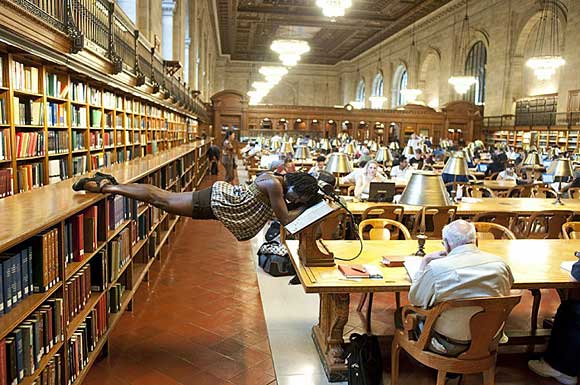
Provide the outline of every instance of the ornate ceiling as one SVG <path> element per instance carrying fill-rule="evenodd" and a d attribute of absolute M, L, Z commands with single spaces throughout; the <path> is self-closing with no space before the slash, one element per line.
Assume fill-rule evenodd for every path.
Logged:
<path fill-rule="evenodd" d="M 349 60 L 452 0 L 353 0 L 353 7 L 347 10 L 346 15 L 333 21 L 322 15 L 321 9 L 315 5 L 316 0 L 216 0 L 221 43 L 223 53 L 231 55 L 233 60 L 276 61 L 277 57 L 269 48 L 271 41 L 277 38 L 302 38 L 310 43 L 311 51 L 303 56 L 302 63 L 317 64 L 334 64 L 342 60 Z"/>

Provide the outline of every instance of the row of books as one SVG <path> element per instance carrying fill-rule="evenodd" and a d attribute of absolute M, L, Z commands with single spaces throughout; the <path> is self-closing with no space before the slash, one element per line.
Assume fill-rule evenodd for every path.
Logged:
<path fill-rule="evenodd" d="M 68 385 L 71 385 L 77 378 L 83 369 L 88 364 L 90 352 L 94 351 L 100 338 L 107 332 L 107 299 L 104 295 L 99 301 L 95 307 L 71 337 L 68 341 Z"/>
<path fill-rule="evenodd" d="M 120 275 L 120 272 L 124 266 L 128 263 L 131 257 L 131 236 L 129 228 L 124 228 L 121 233 L 110 242 L 108 250 L 108 259 L 107 263 L 109 268 L 108 275 L 110 283 L 114 282 Z"/>
<path fill-rule="evenodd" d="M 0 383 L 7 384 L 18 384 L 26 377 L 31 376 L 39 366 L 42 358 L 51 351 L 54 345 L 64 340 L 63 315 L 63 298 L 53 298 L 48 300 L 33 313 L 0 343 L 0 360 L 5 361 L 0 364 Z"/>
<path fill-rule="evenodd" d="M 20 62 L 16 61 L 12 61 L 10 67 L 10 78 L 12 83 L 12 87 L 17 90 L 27 91 L 33 93 L 39 93 L 39 68 L 32 66 L 28 66 Z"/>
<path fill-rule="evenodd" d="M 120 283 L 115 283 L 117 284 L 113 285 L 109 291 L 109 313 L 117 313 L 121 310 L 122 302 L 122 297 L 124 293 L 125 289 L 124 285 Z"/>
<path fill-rule="evenodd" d="M 100 109 L 92 108 L 90 110 L 90 126 L 96 128 L 100 128 L 102 124 L 102 114 Z"/>
<path fill-rule="evenodd" d="M 98 89 L 93 87 L 89 87 L 89 101 L 91 105 L 97 106 L 101 106 L 101 96 L 102 92 Z"/>
<path fill-rule="evenodd" d="M 51 159 L 48 161 L 49 181 L 50 184 L 59 182 L 68 178 L 69 173 L 68 170 L 68 162 L 66 158 L 62 159 Z"/>
<path fill-rule="evenodd" d="M 35 293 L 44 292 L 48 290 L 61 280 L 59 274 L 60 268 L 59 245 L 59 232 L 57 228 L 46 230 L 36 235 L 31 239 L 32 253 L 33 290 Z"/>
<path fill-rule="evenodd" d="M 73 106 L 71 115 L 71 119 L 72 127 L 86 127 L 87 123 L 87 111 L 86 107 Z"/>
<path fill-rule="evenodd" d="M 108 202 L 107 200 L 109 217 L 108 220 L 108 230 L 114 230 L 125 220 L 130 219 L 130 199 L 119 195 L 108 197 Z"/>
<path fill-rule="evenodd" d="M 11 251 L 0 254 L 0 314 L 7 313 L 22 300 L 33 293 L 33 282 L 39 278 L 33 276 L 33 255 L 32 246 L 29 245 L 21 248 L 21 250 Z"/>
<path fill-rule="evenodd" d="M 16 154 L 17 158 L 24 158 L 28 157 L 41 156 L 45 154 L 45 150 L 44 145 L 45 137 L 43 131 L 38 131 L 34 132 L 16 132 Z"/>
<path fill-rule="evenodd" d="M 47 96 L 64 99 L 67 98 L 68 89 L 67 82 L 61 82 L 57 74 L 46 73 L 45 80 L 45 91 Z"/>
<path fill-rule="evenodd" d="M 87 264 L 72 277 L 65 285 L 65 293 L 67 300 L 67 307 L 65 310 L 67 317 L 67 326 L 75 316 L 81 312 L 86 305 L 91 295 L 91 275 L 90 264 Z"/>
<path fill-rule="evenodd" d="M 14 103 L 14 114 L 13 118 L 15 125 L 42 125 L 44 121 L 43 118 L 43 113 L 42 102 L 36 101 L 31 100 L 33 99 L 25 99 L 18 97 L 13 97 Z"/>
<path fill-rule="evenodd" d="M 77 131 L 73 131 L 72 134 L 72 147 L 73 151 L 76 150 L 83 150 L 87 148 L 86 146 L 85 139 L 85 133 L 81 131 L 81 132 Z"/>
<path fill-rule="evenodd" d="M 115 108 L 115 94 L 111 92 L 107 91 L 104 91 L 102 95 L 103 99 L 102 100 L 102 104 L 104 108 L 113 109 Z"/>
<path fill-rule="evenodd" d="M 68 151 L 68 142 L 69 136 L 67 131 L 48 131 L 48 154 L 67 153 Z"/>
<path fill-rule="evenodd" d="M 46 366 L 39 375 L 32 383 L 32 385 L 58 385 L 62 384 L 63 380 L 63 364 L 61 354 L 57 353 L 50 359 Z"/>
<path fill-rule="evenodd" d="M 73 176 L 75 176 L 83 174 L 87 172 L 88 172 L 87 156 L 85 155 L 81 155 L 83 156 L 78 156 L 73 158 L 72 161 L 72 168 Z"/>
<path fill-rule="evenodd" d="M 6 101 L 6 99 L 4 98 L 0 98 L 0 124 L 7 124 Z"/>
<path fill-rule="evenodd" d="M 97 247 L 99 236 L 98 229 L 99 219 L 99 215 L 97 206 L 91 206 L 83 211 L 83 212 L 72 217 L 65 222 L 64 246 L 65 258 L 65 263 L 80 262 L 84 260 L 85 253 L 91 253 L 95 251 Z M 104 234 L 101 234 L 101 239 L 105 238 Z"/>
<path fill-rule="evenodd" d="M 13 179 L 12 168 L 7 168 L 5 169 L 0 169 L 0 198 L 4 198 L 13 194 Z"/>
<path fill-rule="evenodd" d="M 47 124 L 50 126 L 67 126 L 67 112 L 66 105 L 52 102 L 49 102 L 47 106 Z"/>
<path fill-rule="evenodd" d="M 10 129 L 6 128 L 7 129 L 0 129 L 0 160 L 7 160 L 11 159 L 10 140 Z"/>
<path fill-rule="evenodd" d="M 25 192 L 40 187 L 44 185 L 44 168 L 43 163 L 39 162 L 35 162 L 30 164 L 20 165 L 17 170 L 17 190 L 20 192 Z"/>
<path fill-rule="evenodd" d="M 71 96 L 73 101 L 82 102 L 86 102 L 86 86 L 84 83 L 78 82 L 71 82 L 71 88 L 72 94 Z"/>

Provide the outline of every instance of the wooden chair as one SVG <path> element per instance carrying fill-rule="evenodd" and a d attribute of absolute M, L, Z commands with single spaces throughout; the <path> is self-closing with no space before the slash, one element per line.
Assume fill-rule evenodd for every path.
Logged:
<path fill-rule="evenodd" d="M 363 213 L 361 217 L 363 221 L 367 219 L 374 218 L 378 218 L 395 220 L 401 223 L 404 213 L 404 206 L 398 205 L 386 205 L 379 205 L 368 207 Z"/>
<path fill-rule="evenodd" d="M 354 196 L 354 194 L 355 186 L 353 185 L 349 186 L 348 186 L 346 195 L 349 196 Z"/>
<path fill-rule="evenodd" d="M 548 187 L 547 187 L 539 186 L 541 187 L 536 187 L 534 191 L 534 197 L 539 198 L 557 198 L 557 193 L 552 189 Z"/>
<path fill-rule="evenodd" d="M 396 220 L 377 218 L 363 220 L 359 225 L 359 234 L 361 238 L 365 240 L 366 228 L 370 226 L 372 228 L 368 232 L 368 240 L 385 240 L 398 239 L 399 237 L 393 238 L 395 234 L 403 234 L 405 240 L 411 240 L 412 238 L 410 233 L 406 226 Z M 360 313 L 368 297 L 369 300 L 366 317 L 366 330 L 369 334 L 371 331 L 371 317 L 373 298 L 373 293 L 363 293 L 356 310 Z M 396 306 L 400 308 L 400 292 L 395 292 Z M 392 229 L 393 227 L 397 229 L 396 233 Z"/>
<path fill-rule="evenodd" d="M 568 210 L 557 211 L 542 211 L 532 214 L 527 221 L 525 229 L 522 235 L 523 238 L 536 239 L 559 239 L 562 227 L 567 221 L 568 223 L 575 212 Z"/>
<path fill-rule="evenodd" d="M 579 199 L 580 197 L 580 187 L 570 187 L 568 190 L 569 197 L 573 199 Z"/>
<path fill-rule="evenodd" d="M 562 225 L 562 234 L 564 239 L 580 239 L 580 222 L 567 222 Z"/>
<path fill-rule="evenodd" d="M 468 185 L 470 186 L 466 186 L 466 196 L 476 198 L 491 198 L 495 197 L 495 195 L 493 191 L 487 187 L 479 185 Z"/>
<path fill-rule="evenodd" d="M 526 184 L 528 185 L 523 185 L 515 186 L 507 190 L 505 196 L 510 198 L 514 197 L 527 198 L 533 197 L 534 190 L 535 186 L 532 184 Z"/>
<path fill-rule="evenodd" d="M 457 206 L 425 206 L 416 216 L 412 234 L 415 236 L 419 234 L 422 217 L 424 216 L 425 220 L 425 234 L 431 239 L 441 239 L 443 227 L 454 220 L 457 210 Z"/>
<path fill-rule="evenodd" d="M 504 297 L 478 298 L 443 302 L 428 310 L 410 306 L 405 306 L 402 311 L 404 326 L 404 330 L 396 330 L 391 351 L 391 385 L 397 385 L 399 374 L 399 354 L 401 349 L 405 350 L 409 355 L 422 364 L 437 370 L 437 385 L 445 385 L 447 372 L 465 374 L 483 372 L 483 385 L 494 385 L 495 369 L 499 338 L 508 316 L 512 310 L 520 301 L 521 296 L 508 296 Z M 472 339 L 468 350 L 455 357 L 450 357 L 427 351 L 433 332 L 433 326 L 443 312 L 455 308 L 464 308 L 466 307 L 478 307 L 482 309 L 472 316 L 470 322 L 470 327 Z M 418 340 L 411 339 L 417 324 L 417 316 L 426 316 L 424 327 Z"/>
<path fill-rule="evenodd" d="M 473 217 L 473 222 L 491 222 L 502 226 L 508 229 L 513 233 L 517 235 L 518 233 L 517 228 L 519 220 L 519 215 L 515 212 L 488 212 L 478 214 Z"/>
<path fill-rule="evenodd" d="M 516 237 L 512 231 L 505 227 L 496 223 L 490 222 L 475 222 L 473 224 L 476 230 L 477 240 L 502 239 L 516 239 Z"/>
<path fill-rule="evenodd" d="M 497 180 L 499 173 L 500 172 L 495 172 L 491 174 L 488 176 L 484 178 L 487 180 Z"/>

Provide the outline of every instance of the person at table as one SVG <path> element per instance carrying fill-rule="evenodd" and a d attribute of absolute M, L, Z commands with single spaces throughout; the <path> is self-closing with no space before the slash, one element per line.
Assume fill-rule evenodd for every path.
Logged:
<path fill-rule="evenodd" d="M 561 303 L 557 311 L 547 348 L 541 359 L 537 360 L 530 360 L 527 365 L 533 372 L 543 377 L 551 377 L 563 384 L 570 385 L 574 385 L 578 382 L 580 350 L 580 289 L 571 289 L 568 293 L 568 298 Z M 580 260 L 572 266 L 571 275 L 575 280 L 580 281 Z"/>
<path fill-rule="evenodd" d="M 408 146 L 415 149 L 416 148 L 418 148 L 422 143 L 422 139 L 419 137 L 414 133 L 413 133 L 409 139 L 407 143 L 407 147 Z"/>
<path fill-rule="evenodd" d="M 219 147 L 214 144 L 211 144 L 209 148 L 207 153 L 210 163 L 210 175 L 218 175 L 218 163 L 220 159 L 221 152 Z"/>
<path fill-rule="evenodd" d="M 348 174 L 340 179 L 340 183 L 346 185 L 351 184 L 355 184 L 357 179 L 364 171 L 364 167 L 366 166 L 366 162 L 363 161 L 358 163 L 359 168 L 356 168 Z"/>
<path fill-rule="evenodd" d="M 118 184 L 113 176 L 97 172 L 92 178 L 82 178 L 73 184 L 73 190 L 107 194 L 116 194 L 148 203 L 169 213 L 204 220 L 218 220 L 240 241 L 249 240 L 258 234 L 274 215 L 283 225 L 289 223 L 304 209 L 319 202 L 322 197 L 320 193 L 317 179 L 306 173 L 290 173 L 283 175 L 267 172 L 260 174 L 249 186 L 235 185 L 220 181 L 213 183 L 212 187 L 192 192 L 177 193 L 161 189 L 153 185 L 137 183 Z"/>
<path fill-rule="evenodd" d="M 358 159 L 358 162 L 368 162 L 372 160 L 372 158 L 370 154 L 370 150 L 365 146 L 364 146 L 361 151 L 361 155 Z"/>
<path fill-rule="evenodd" d="M 513 164 L 508 164 L 506 168 L 498 174 L 497 180 L 500 181 L 517 181 L 518 177 L 518 176 L 515 171 Z"/>
<path fill-rule="evenodd" d="M 364 172 L 357 178 L 355 186 L 354 193 L 355 197 L 359 199 L 368 199 L 369 191 L 371 182 L 383 182 L 387 181 L 387 177 L 383 175 L 377 162 L 373 160 L 366 163 L 364 168 Z"/>
<path fill-rule="evenodd" d="M 402 155 L 399 159 L 399 164 L 391 168 L 390 177 L 393 179 L 408 181 L 411 177 L 412 173 L 415 169 L 411 167 L 406 157 Z"/>
<path fill-rule="evenodd" d="M 278 166 L 275 171 L 279 174 L 295 173 L 296 171 L 296 167 L 293 161 L 292 157 L 288 156 L 284 159 L 283 163 Z"/>
<path fill-rule="evenodd" d="M 326 164 L 326 157 L 323 155 L 319 155 L 316 159 L 316 164 L 310 169 L 308 173 L 316 178 L 317 178 L 320 172 L 325 170 Z"/>
<path fill-rule="evenodd" d="M 476 230 L 472 223 L 462 220 L 456 220 L 443 228 L 442 235 L 444 250 L 428 254 L 422 259 L 420 267 L 413 280 L 408 297 L 410 304 L 427 309 L 445 301 L 482 297 L 509 296 L 514 279 L 510 269 L 501 257 L 481 251 L 476 245 Z M 434 326 L 434 334 L 429 344 L 429 351 L 449 356 L 456 356 L 468 349 L 471 340 L 470 323 L 471 316 L 478 310 L 464 308 L 448 310 L 441 315 Z M 401 325 L 400 312 L 396 312 L 395 325 Z"/>
<path fill-rule="evenodd" d="M 412 157 L 410 157 L 409 162 L 410 165 L 417 169 L 421 169 L 423 165 L 424 159 L 424 157 L 421 149 L 420 148 L 416 148 Z"/>

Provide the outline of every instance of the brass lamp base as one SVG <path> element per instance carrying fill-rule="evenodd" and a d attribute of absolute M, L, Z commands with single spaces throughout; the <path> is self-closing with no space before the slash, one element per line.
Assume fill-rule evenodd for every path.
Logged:
<path fill-rule="evenodd" d="M 415 254 L 415 256 L 419 256 L 422 257 L 426 255 L 425 251 L 424 249 L 427 238 L 428 237 L 424 234 L 418 234 L 417 237 L 418 244 L 419 248 Z"/>
<path fill-rule="evenodd" d="M 556 201 L 555 201 L 551 204 L 558 205 L 564 205 L 564 201 L 563 203 L 561 199 L 561 194 L 559 193 L 557 193 L 557 197 Z"/>

